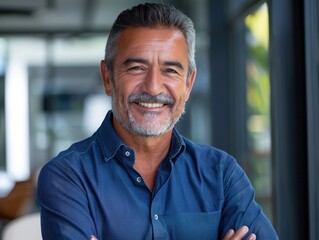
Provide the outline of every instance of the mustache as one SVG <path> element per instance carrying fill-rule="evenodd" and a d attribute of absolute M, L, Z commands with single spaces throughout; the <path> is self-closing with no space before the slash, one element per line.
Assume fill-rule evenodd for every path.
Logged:
<path fill-rule="evenodd" d="M 154 96 L 152 96 L 146 93 L 138 93 L 130 95 L 128 101 L 131 102 L 138 102 L 155 103 L 159 103 L 163 104 L 172 105 L 175 103 L 174 99 L 170 96 L 165 94 L 161 94 Z"/>

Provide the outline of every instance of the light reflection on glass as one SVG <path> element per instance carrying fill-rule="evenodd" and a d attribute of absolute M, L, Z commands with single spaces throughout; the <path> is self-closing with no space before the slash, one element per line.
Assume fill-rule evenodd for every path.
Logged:
<path fill-rule="evenodd" d="M 267 5 L 263 4 L 258 10 L 252 13 L 245 18 L 245 22 L 247 29 L 246 39 L 248 54 L 246 66 L 247 78 L 247 103 L 248 115 L 247 119 L 248 151 L 247 155 L 249 159 L 247 163 L 248 174 L 255 188 L 257 201 L 261 204 L 267 216 L 272 220 L 271 190 L 271 149 L 270 118 L 270 87 L 268 62 L 269 38 L 268 10 Z"/>
<path fill-rule="evenodd" d="M 0 164 L 0 170 L 14 181 L 26 180 L 33 172 L 56 154 L 74 142 L 82 139 L 92 134 L 92 125 L 97 126 L 103 119 L 102 115 L 109 109 L 109 101 L 105 95 L 99 73 L 99 63 L 104 54 L 105 36 L 97 35 L 70 37 L 57 36 L 50 38 L 38 36 L 9 36 L 0 38 L 0 90 L 5 101 L 0 102 L 0 136 L 2 141 L 0 145 L 0 159 L 4 159 Z M 89 117 L 84 118 L 84 110 L 91 113 L 95 111 L 100 111 Z M 88 101 L 97 95 L 100 101 Z M 0 181 L 0 189 L 4 184 Z M 5 123 L 5 128 L 1 126 Z"/>

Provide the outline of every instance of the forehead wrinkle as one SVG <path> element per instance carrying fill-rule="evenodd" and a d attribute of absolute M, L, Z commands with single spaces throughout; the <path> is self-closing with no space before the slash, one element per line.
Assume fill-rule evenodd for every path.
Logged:
<path fill-rule="evenodd" d="M 147 64 L 150 62 L 146 59 L 142 58 L 129 58 L 125 60 L 122 65 L 128 65 L 132 63 L 138 63 Z M 163 64 L 165 66 L 174 66 L 182 70 L 184 70 L 185 69 L 183 65 L 178 61 L 164 61 Z"/>

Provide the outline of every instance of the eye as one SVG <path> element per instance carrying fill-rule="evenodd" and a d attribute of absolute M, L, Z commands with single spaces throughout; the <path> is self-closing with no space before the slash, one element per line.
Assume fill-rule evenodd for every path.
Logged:
<path fill-rule="evenodd" d="M 175 69 L 169 68 L 168 68 L 164 70 L 164 72 L 169 73 L 178 74 L 178 73 Z"/>
<path fill-rule="evenodd" d="M 133 66 L 127 69 L 130 71 L 142 71 L 145 69 L 143 67 L 139 66 Z"/>

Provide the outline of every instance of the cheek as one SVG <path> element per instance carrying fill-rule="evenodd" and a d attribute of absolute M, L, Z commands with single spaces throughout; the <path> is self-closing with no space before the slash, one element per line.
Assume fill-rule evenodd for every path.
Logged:
<path fill-rule="evenodd" d="M 185 84 L 180 84 L 179 86 L 175 86 L 174 91 L 171 93 L 175 95 L 173 96 L 176 100 L 181 101 L 187 101 L 189 94 L 188 90 Z"/>
<path fill-rule="evenodd" d="M 128 99 L 129 97 L 132 93 L 132 89 L 130 89 L 128 84 L 116 84 L 115 89 L 115 96 L 113 97 L 117 98 L 114 100 L 116 101 L 118 105 L 127 105 L 128 103 Z"/>
<path fill-rule="evenodd" d="M 186 87 L 186 85 L 184 81 L 179 79 L 178 80 L 170 79 L 166 81 L 165 80 L 164 86 L 165 84 L 166 89 L 173 94 L 177 96 L 180 95 L 184 94 Z"/>
<path fill-rule="evenodd" d="M 140 80 L 126 74 L 118 74 L 117 78 L 116 79 L 117 87 L 119 92 L 120 91 L 123 95 L 123 93 L 127 95 L 133 92 L 137 85 Z"/>
<path fill-rule="evenodd" d="M 187 100 L 188 95 L 186 87 L 183 86 L 179 88 L 178 91 L 175 91 L 172 96 L 175 100 L 175 106 L 172 108 L 174 109 L 178 111 L 179 111 L 184 108 L 185 104 Z"/>

